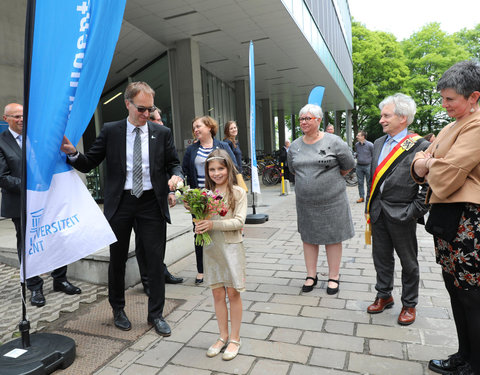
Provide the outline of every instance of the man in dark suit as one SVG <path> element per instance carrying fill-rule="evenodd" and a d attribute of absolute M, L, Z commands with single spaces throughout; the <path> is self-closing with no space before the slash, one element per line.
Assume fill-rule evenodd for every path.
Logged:
<path fill-rule="evenodd" d="M 135 252 L 139 269 L 141 280 L 145 294 L 150 295 L 150 288 L 148 282 L 147 265 L 147 261 L 149 261 L 145 258 L 145 254 L 144 247 L 142 241 L 139 236 L 135 236 Z M 163 263 L 164 274 L 165 278 L 165 283 L 170 284 L 177 284 L 183 282 L 183 278 L 176 277 L 170 273 L 165 263 Z M 164 125 L 161 116 L 161 110 L 158 108 L 150 114 L 149 120 L 160 125 Z M 169 206 L 172 207 L 176 204 L 176 200 L 175 196 L 173 192 L 168 195 Z M 135 231 L 135 224 L 134 229 Z"/>
<path fill-rule="evenodd" d="M 414 182 L 410 174 L 410 166 L 416 152 L 427 149 L 429 143 L 418 135 L 408 133 L 408 125 L 412 123 L 416 110 L 416 105 L 412 98 L 403 94 L 396 94 L 387 98 L 380 103 L 381 117 L 380 122 L 386 135 L 375 141 L 371 166 L 371 173 L 373 177 L 371 196 L 367 206 L 372 226 L 372 254 L 377 276 L 376 288 L 377 294 L 375 301 L 367 309 L 368 313 L 380 313 L 394 304 L 392 294 L 394 282 L 394 248 L 402 264 L 402 309 L 398 319 L 398 324 L 405 325 L 413 323 L 416 317 L 416 305 L 418 301 L 419 267 L 417 258 L 418 250 L 416 234 L 417 219 L 421 218 L 426 212 L 425 197 L 426 191 Z"/>
<path fill-rule="evenodd" d="M 106 170 L 104 200 L 104 213 L 118 240 L 110 246 L 110 257 L 108 281 L 109 293 L 109 301 L 112 307 L 115 327 L 124 330 L 131 330 L 131 324 L 124 311 L 125 301 L 125 271 L 132 228 L 135 222 L 137 234 L 143 242 L 147 261 L 147 273 L 150 290 L 147 321 L 154 326 L 158 334 L 168 337 L 172 331 L 162 315 L 165 302 L 165 279 L 162 267 L 165 253 L 166 225 L 170 220 L 167 198 L 169 190 L 174 190 L 177 184 L 184 180 L 171 132 L 168 128 L 148 121 L 150 113 L 157 109 L 154 105 L 154 90 L 145 82 L 131 82 L 125 90 L 125 103 L 129 114 L 127 119 L 105 124 L 94 143 L 85 155 L 78 152 L 66 137 L 60 149 L 68 155 L 68 161 L 77 169 L 85 173 L 97 166 L 105 159 L 106 163 Z"/>
<path fill-rule="evenodd" d="M 280 149 L 279 154 L 279 160 L 282 164 L 283 162 L 284 177 L 285 179 L 290 181 L 290 175 L 288 166 L 287 161 L 288 150 L 290 146 L 290 141 L 285 139 L 284 146 Z"/>
<path fill-rule="evenodd" d="M 19 259 L 21 262 L 21 225 L 20 221 L 21 209 L 20 203 L 21 199 L 22 156 L 23 105 L 15 103 L 10 103 L 5 107 L 4 112 L 3 119 L 9 124 L 9 128 L 0 134 L 0 185 L 2 193 L 1 216 L 11 218 L 15 226 L 17 242 L 17 250 Z M 66 278 L 67 266 L 63 266 L 53 271 L 51 274 L 53 278 L 53 287 L 55 291 L 61 291 L 67 294 L 77 294 L 81 293 L 81 289 L 71 284 Z M 30 301 L 32 305 L 39 307 L 45 306 L 46 301 L 43 292 L 43 278 L 36 276 L 26 280 L 27 287 L 31 292 L 31 296 Z"/>

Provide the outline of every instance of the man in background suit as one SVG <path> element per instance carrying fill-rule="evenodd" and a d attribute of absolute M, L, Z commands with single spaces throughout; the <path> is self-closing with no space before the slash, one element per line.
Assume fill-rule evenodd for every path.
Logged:
<path fill-rule="evenodd" d="M 394 282 L 394 248 L 400 260 L 402 267 L 402 310 L 397 320 L 400 325 L 409 325 L 415 321 L 419 282 L 419 267 L 417 258 L 418 250 L 416 234 L 417 219 L 422 217 L 426 213 L 425 196 L 426 192 L 415 183 L 410 174 L 410 166 L 416 152 L 427 149 L 429 143 L 417 135 L 408 133 L 407 126 L 412 123 L 416 112 L 416 105 L 412 98 L 403 94 L 396 94 L 385 99 L 380 103 L 381 117 L 380 122 L 386 135 L 375 141 L 371 166 L 371 175 L 374 176 L 370 200 L 367 204 L 372 226 L 372 254 L 377 277 L 376 287 L 377 293 L 376 300 L 366 309 L 370 314 L 380 313 L 394 304 L 392 293 Z M 387 160 L 393 162 L 388 168 Z"/>
<path fill-rule="evenodd" d="M 20 262 L 21 260 L 21 224 L 20 220 L 21 212 L 21 190 L 22 168 L 22 141 L 23 119 L 23 106 L 16 103 L 10 103 L 5 107 L 4 112 L 3 119 L 9 124 L 9 128 L 0 134 L 0 185 L 2 193 L 1 216 L 11 218 L 15 226 L 17 242 L 17 251 Z M 52 271 L 51 275 L 53 278 L 53 287 L 55 291 L 61 291 L 67 294 L 77 294 L 81 293 L 81 289 L 71 284 L 66 278 L 67 266 L 64 266 Z M 43 278 L 36 276 L 26 280 L 27 287 L 31 292 L 31 296 L 30 301 L 33 306 L 41 307 L 45 305 L 46 301 L 43 292 Z"/>
<path fill-rule="evenodd" d="M 135 252 L 139 269 L 141 280 L 145 294 L 148 296 L 150 295 L 150 287 L 148 282 L 147 265 L 147 260 L 145 257 L 145 252 L 144 247 L 142 241 L 139 236 L 135 236 Z M 165 283 L 170 284 L 177 284 L 183 282 L 183 278 L 176 277 L 169 272 L 167 267 L 165 263 L 163 263 L 164 274 L 165 278 Z M 156 123 L 160 125 L 164 125 L 161 116 L 161 110 L 158 108 L 150 114 L 150 122 Z M 176 199 L 173 191 L 168 196 L 169 205 L 172 207 L 176 205 Z M 135 225 L 134 228 L 135 231 Z"/>
<path fill-rule="evenodd" d="M 163 315 L 165 300 L 165 279 L 163 270 L 166 236 L 166 223 L 170 221 L 167 198 L 169 190 L 174 190 L 177 184 L 184 180 L 171 132 L 167 127 L 148 122 L 150 114 L 156 109 L 154 105 L 154 91 L 146 82 L 131 82 L 125 90 L 125 104 L 129 114 L 127 119 L 105 124 L 90 149 L 85 155 L 78 152 L 65 136 L 61 149 L 68 155 L 68 161 L 77 169 L 85 173 L 97 166 L 105 159 L 106 167 L 104 202 L 104 213 L 117 238 L 117 242 L 110 245 L 110 258 L 108 279 L 109 301 L 112 307 L 115 327 L 124 330 L 131 330 L 131 324 L 124 310 L 125 304 L 125 271 L 129 248 L 131 231 L 135 222 L 137 234 L 143 242 L 147 261 L 147 272 L 150 289 L 147 321 L 154 326 L 157 333 L 163 336 L 170 336 L 171 330 Z"/>
<path fill-rule="evenodd" d="M 285 179 L 286 179 L 290 181 L 290 175 L 287 160 L 288 151 L 290 146 L 290 141 L 285 139 L 284 146 L 280 149 L 279 154 L 279 161 L 284 164 L 283 165 L 284 175 Z"/>

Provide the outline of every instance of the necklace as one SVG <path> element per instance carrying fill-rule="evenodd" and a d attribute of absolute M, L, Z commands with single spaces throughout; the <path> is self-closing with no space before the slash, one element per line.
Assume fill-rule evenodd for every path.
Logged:
<path fill-rule="evenodd" d="M 305 134 L 304 137 L 304 139 L 305 143 L 309 144 L 313 144 L 314 143 L 320 139 L 320 132 L 318 129 L 316 133 L 313 137 L 312 135 L 311 137 Z"/>

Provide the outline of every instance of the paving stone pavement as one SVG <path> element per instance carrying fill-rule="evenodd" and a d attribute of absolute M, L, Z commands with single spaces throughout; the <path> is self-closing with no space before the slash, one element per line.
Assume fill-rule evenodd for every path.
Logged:
<path fill-rule="evenodd" d="M 186 279 L 183 284 L 167 286 L 167 298 L 185 301 L 166 318 L 172 328 L 172 335 L 164 339 L 149 332 L 97 371 L 94 375 L 133 374 L 177 375 L 249 374 L 308 375 L 375 374 L 430 374 L 427 365 L 430 358 L 443 358 L 457 350 L 456 335 L 447 293 L 441 279 L 440 267 L 435 263 L 432 237 L 419 225 L 417 229 L 421 275 L 419 300 L 416 323 L 407 327 L 399 326 L 396 321 L 400 310 L 401 268 L 397 258 L 394 292 L 395 306 L 381 314 L 372 315 L 366 314 L 366 308 L 375 298 L 375 272 L 371 256 L 371 246 L 364 244 L 364 205 L 356 203 L 358 192 L 356 186 L 347 189 L 356 231 L 355 237 L 343 243 L 340 292 L 332 297 L 326 294 L 327 265 L 324 248 L 320 250 L 318 269 L 320 282 L 311 293 L 304 294 L 300 291 L 306 275 L 301 241 L 296 229 L 295 195 L 281 196 L 277 187 L 262 188 L 262 203 L 257 209 L 257 213 L 268 213 L 269 221 L 261 225 L 247 225 L 245 229 L 245 245 L 247 252 L 247 290 L 243 295 L 242 346 L 238 357 L 230 362 L 222 361 L 221 356 L 209 358 L 205 355 L 207 348 L 217 339 L 218 331 L 210 289 L 194 285 L 196 273 L 194 254 L 190 255 L 169 268 L 173 273 Z M 0 267 L 2 280 L 11 276 L 7 267 Z M 53 299 L 55 292 L 46 296 L 58 306 L 59 302 Z M 54 373 L 69 374 L 68 369 Z M 100 287 L 97 293 L 105 293 L 104 287 Z M 2 322 L 6 310 L 1 310 Z"/>
<path fill-rule="evenodd" d="M 188 279 L 184 284 L 168 286 L 167 298 L 187 299 L 187 303 L 177 308 L 167 319 L 172 326 L 172 337 L 158 339 L 144 347 L 130 348 L 100 370 L 95 375 L 128 374 L 159 374 L 164 375 L 187 374 L 276 374 L 281 375 L 314 374 L 429 374 L 428 359 L 442 358 L 456 351 L 456 335 L 449 304 L 449 299 L 442 282 L 439 266 L 435 263 L 432 237 L 418 225 L 419 255 L 421 278 L 417 321 L 409 327 L 399 326 L 396 321 L 400 310 L 401 268 L 397 258 L 394 296 L 396 303 L 393 308 L 377 315 L 366 314 L 366 308 L 375 298 L 375 272 L 371 256 L 371 246 L 364 244 L 364 204 L 356 204 L 357 188 L 347 188 L 356 232 L 355 237 L 345 242 L 342 263 L 340 292 L 334 296 L 326 295 L 327 266 L 324 249 L 320 251 L 318 268 L 321 281 L 311 293 L 303 294 L 301 290 L 305 276 L 305 268 L 300 237 L 296 229 L 295 194 L 280 197 L 277 189 L 263 188 L 263 201 L 266 206 L 257 207 L 257 213 L 268 213 L 269 221 L 261 225 L 247 225 L 245 231 L 245 244 L 247 252 L 247 291 L 242 294 L 244 312 L 241 332 L 242 344 L 239 356 L 231 362 L 222 361 L 221 357 L 209 358 L 204 354 L 218 335 L 211 294 L 207 288 L 192 286 L 196 272 L 192 255 L 178 274 Z M 127 355 L 128 361 L 120 360 Z"/>

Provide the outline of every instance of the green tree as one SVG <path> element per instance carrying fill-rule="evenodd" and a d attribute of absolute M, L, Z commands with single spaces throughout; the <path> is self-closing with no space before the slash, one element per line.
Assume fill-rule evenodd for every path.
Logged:
<path fill-rule="evenodd" d="M 353 20 L 352 29 L 354 88 L 354 108 L 352 114 L 352 126 L 355 135 L 361 129 L 365 129 L 368 133 L 368 139 L 373 140 L 384 134 L 378 124 L 379 116 L 378 104 L 387 96 L 399 91 L 405 92 L 404 85 L 409 77 L 409 71 L 403 51 L 400 44 L 392 34 L 378 31 L 370 31 L 363 25 Z"/>
<path fill-rule="evenodd" d="M 440 97 L 436 89 L 436 84 L 443 73 L 456 62 L 467 59 L 468 55 L 467 51 L 461 46 L 457 44 L 454 37 L 443 32 L 440 28 L 440 24 L 435 22 L 426 25 L 409 38 L 402 42 L 404 53 L 407 58 L 407 64 L 410 70 L 410 76 L 407 85 L 417 105 L 417 114 L 414 123 L 409 127 L 413 130 L 421 134 L 436 132 L 443 127 L 448 120 L 444 111 L 441 106 Z"/>
<path fill-rule="evenodd" d="M 454 37 L 457 44 L 464 47 L 470 54 L 474 58 L 480 59 L 480 23 L 473 29 L 469 30 L 465 29 L 465 28 L 454 34 Z"/>

